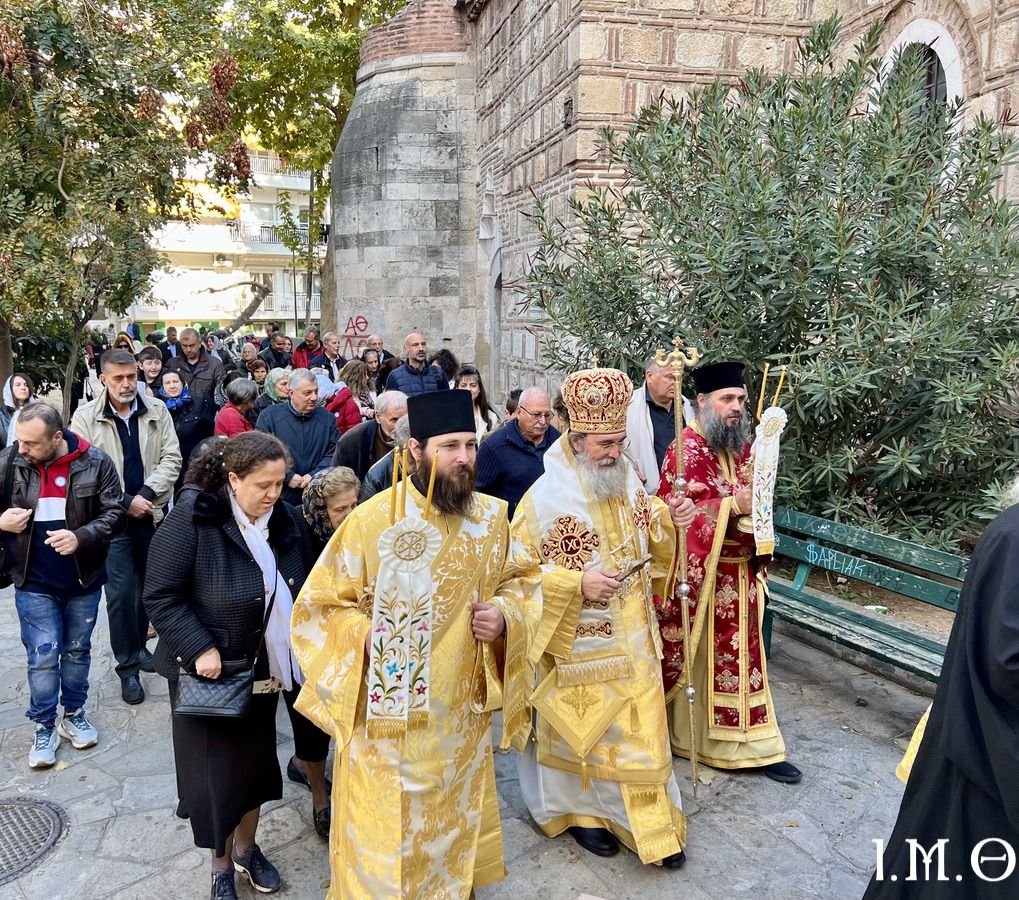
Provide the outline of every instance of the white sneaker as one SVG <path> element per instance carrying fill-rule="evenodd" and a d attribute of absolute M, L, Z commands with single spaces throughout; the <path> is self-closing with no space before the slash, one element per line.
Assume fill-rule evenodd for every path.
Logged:
<path fill-rule="evenodd" d="M 37 724 L 35 729 L 33 746 L 29 753 L 29 764 L 31 768 L 42 768 L 54 766 L 56 760 L 56 751 L 59 746 L 60 738 L 55 728 Z"/>
<path fill-rule="evenodd" d="M 74 749 L 85 749 L 96 745 L 98 740 L 97 731 L 87 718 L 82 708 L 75 711 L 65 713 L 64 717 L 59 723 L 57 727 L 59 735 L 69 740 Z"/>

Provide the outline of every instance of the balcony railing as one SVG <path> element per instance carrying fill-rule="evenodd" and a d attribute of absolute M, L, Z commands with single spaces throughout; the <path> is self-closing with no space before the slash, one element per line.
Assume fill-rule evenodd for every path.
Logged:
<path fill-rule="evenodd" d="M 288 292 L 280 294 L 273 293 L 267 296 L 260 308 L 261 312 L 284 313 L 292 314 L 295 310 L 294 293 Z M 318 314 L 321 310 L 321 297 L 319 292 L 313 292 L 311 298 L 311 311 Z M 296 309 L 299 314 L 304 312 L 307 294 L 299 291 L 296 296 Z"/>
<path fill-rule="evenodd" d="M 310 175 L 309 171 L 301 169 L 286 163 L 276 155 L 269 156 L 254 154 L 249 154 L 252 175 L 284 175 L 308 179 Z"/>
<path fill-rule="evenodd" d="M 283 237 L 284 229 L 280 225 L 268 224 L 236 223 L 230 227 L 235 228 L 235 233 L 239 239 L 249 243 L 257 243 L 275 245 L 284 245 Z M 328 236 L 328 225 L 320 225 L 317 243 L 320 245 L 326 243 Z M 300 227 L 297 232 L 301 239 L 301 243 L 306 246 L 308 238 L 308 227 Z"/>

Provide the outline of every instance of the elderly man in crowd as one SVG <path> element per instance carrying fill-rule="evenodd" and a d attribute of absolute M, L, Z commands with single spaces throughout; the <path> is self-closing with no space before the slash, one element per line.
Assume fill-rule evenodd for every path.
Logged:
<path fill-rule="evenodd" d="M 394 359 L 394 354 L 384 349 L 382 336 L 377 334 L 373 334 L 368 336 L 366 344 L 366 348 L 375 350 L 379 355 L 379 364 L 383 363 L 390 359 Z"/>
<path fill-rule="evenodd" d="M 427 341 L 421 333 L 413 332 L 407 336 L 403 349 L 405 362 L 390 373 L 386 386 L 388 390 L 398 390 L 409 397 L 449 389 L 449 384 L 445 375 L 439 367 L 427 364 Z"/>
<path fill-rule="evenodd" d="M 547 450 L 560 436 L 560 432 L 551 425 L 551 402 L 547 393 L 538 387 L 531 387 L 521 392 L 516 409 L 516 415 L 482 441 L 477 456 L 477 490 L 504 500 L 508 503 L 511 518 L 524 494 L 544 472 L 543 458 Z"/>
<path fill-rule="evenodd" d="M 312 360 L 323 353 L 323 345 L 320 339 L 320 329 L 316 326 L 311 326 L 304 331 L 304 340 L 294 348 L 291 358 L 291 363 L 294 368 L 312 368 Z"/>
<path fill-rule="evenodd" d="M 275 435 L 286 446 L 291 456 L 292 464 L 285 474 L 283 493 L 284 501 L 295 506 L 302 505 L 302 492 L 315 474 L 330 468 L 339 435 L 334 416 L 318 404 L 318 380 L 307 368 L 294 370 L 289 379 L 290 394 L 288 400 L 265 408 L 257 419 L 256 429 Z"/>
<path fill-rule="evenodd" d="M 397 391 L 386 391 L 378 396 L 375 405 L 375 417 L 355 426 L 344 433 L 337 444 L 333 461 L 333 466 L 345 466 L 353 470 L 362 482 L 372 466 L 387 455 L 394 447 L 394 431 L 397 421 L 407 414 L 407 395 Z"/>
<path fill-rule="evenodd" d="M 170 412 L 160 399 L 139 395 L 134 355 L 125 350 L 110 350 L 103 354 L 101 362 L 103 389 L 95 399 L 78 407 L 72 419 L 70 430 L 107 454 L 115 463 L 123 491 L 121 503 L 127 513 L 127 527 L 114 538 L 107 559 L 106 604 L 110 628 L 110 642 L 117 661 L 116 670 L 121 682 L 122 699 L 131 705 L 143 702 L 145 695 L 138 671 L 155 672 L 152 656 L 145 648 L 148 622 L 141 600 L 150 542 L 156 526 L 163 518 L 182 464 L 181 450 Z"/>
<path fill-rule="evenodd" d="M 657 365 L 655 357 L 651 356 L 646 360 L 644 385 L 634 390 L 627 414 L 627 434 L 630 444 L 627 455 L 636 468 L 648 493 L 655 495 L 658 490 L 661 467 L 670 444 L 675 440 L 675 419 L 674 415 L 675 381 L 669 369 Z M 694 417 L 692 406 L 683 398 L 684 422 L 692 421 Z"/>
<path fill-rule="evenodd" d="M 340 381 L 340 372 L 348 361 L 340 353 L 340 337 L 336 332 L 330 331 L 325 334 L 322 339 L 321 352 L 310 360 L 308 368 L 320 368 L 325 369 L 331 381 L 336 382 Z"/>
<path fill-rule="evenodd" d="M 166 362 L 166 371 L 178 371 L 192 398 L 200 398 L 203 409 L 203 414 L 208 420 L 210 431 L 215 419 L 215 390 L 225 377 L 226 371 L 221 360 L 210 352 L 203 346 L 197 331 L 192 328 L 184 328 L 180 334 L 181 354 Z"/>
<path fill-rule="evenodd" d="M 763 645 L 762 626 L 766 586 L 765 560 L 757 557 L 754 536 L 736 528 L 739 515 L 751 513 L 752 493 L 744 470 L 750 456 L 750 423 L 746 413 L 747 394 L 741 362 L 722 362 L 693 369 L 698 407 L 697 419 L 683 431 L 684 475 L 698 511 L 687 536 L 689 584 L 692 591 L 690 661 L 696 694 L 695 711 L 696 754 L 703 763 L 722 769 L 756 769 L 780 783 L 799 783 L 801 771 L 786 760 L 786 750 L 771 695 Z M 663 673 L 669 712 L 673 752 L 681 756 L 690 756 L 691 742 L 688 703 L 683 676 L 685 651 L 680 596 L 664 595 L 658 613 L 664 646 Z M 677 475 L 675 442 L 669 449 L 662 468 L 658 496 L 667 500 L 673 496 Z"/>
<path fill-rule="evenodd" d="M 617 854 L 620 840 L 646 862 L 676 869 L 685 862 L 686 824 L 672 762 L 659 657 L 660 640 L 652 597 L 670 590 L 675 558 L 675 528 L 692 520 L 693 504 L 687 499 L 664 502 L 648 495 L 623 454 L 626 444 L 626 409 L 633 390 L 628 376 L 616 369 L 598 368 L 576 372 L 563 383 L 562 394 L 569 411 L 571 430 L 544 454 L 544 472 L 520 502 L 513 524 L 513 541 L 525 547 L 531 564 L 522 577 L 540 580 L 540 603 L 529 605 L 530 661 L 537 669 L 532 703 L 536 736 L 518 761 L 522 795 L 535 822 L 550 837 L 567 830 L 585 850 L 604 857 Z"/>

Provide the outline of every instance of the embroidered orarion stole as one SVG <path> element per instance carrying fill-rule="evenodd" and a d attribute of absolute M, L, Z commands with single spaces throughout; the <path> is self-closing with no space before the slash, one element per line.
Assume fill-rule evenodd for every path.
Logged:
<path fill-rule="evenodd" d="M 505 502 L 476 494 L 469 515 L 463 518 L 431 514 L 442 543 L 428 570 L 431 582 L 430 637 L 426 680 L 421 680 L 423 643 L 405 658 L 383 646 L 377 655 L 382 666 L 396 664 L 391 681 L 400 671 L 414 690 L 426 687 L 427 713 L 407 699 L 379 712 L 396 720 L 390 736 L 371 736 L 366 722 L 371 690 L 364 638 L 380 622 L 404 622 L 392 609 L 382 618 L 374 614 L 381 570 L 380 537 L 390 528 L 388 490 L 356 508 L 329 542 L 294 606 L 292 632 L 295 652 L 308 678 L 297 705 L 301 712 L 337 739 L 334 774 L 330 897 L 468 897 L 471 887 L 491 884 L 505 875 L 492 754 L 490 711 L 502 707 L 505 725 L 502 743 L 522 749 L 529 725 L 526 701 L 529 692 L 522 593 L 527 587 L 512 568 Z M 481 645 L 471 631 L 471 601 L 496 602 L 506 619 L 507 631 L 498 642 Z M 407 520 L 420 519 L 425 499 L 411 486 L 408 492 Z M 514 576 L 514 587 L 501 589 L 504 568 Z M 411 636 L 424 619 L 419 615 Z"/>
<path fill-rule="evenodd" d="M 748 444 L 740 455 L 713 453 L 696 423 L 683 430 L 686 481 L 705 485 L 708 492 L 696 498 L 697 514 L 687 533 L 688 577 L 695 603 L 691 613 L 692 661 L 706 641 L 708 684 L 695 686 L 706 694 L 711 720 L 701 727 L 710 739 L 744 742 L 779 734 L 771 701 L 761 637 L 765 578 L 754 557 L 755 536 L 737 530 L 732 495 L 746 484 L 744 468 L 751 452 Z M 662 666 L 667 699 L 671 699 L 681 690 L 684 652 L 681 609 L 678 597 L 668 596 L 658 611 L 665 654 Z M 676 480 L 675 443 L 668 450 L 663 463 L 659 497 L 668 497 Z"/>
<path fill-rule="evenodd" d="M 676 538 L 667 506 L 645 492 L 629 463 L 626 496 L 601 503 L 587 498 L 565 435 L 544 454 L 545 472 L 522 499 L 513 521 L 513 539 L 524 545 L 541 583 L 541 603 L 528 605 L 529 659 L 536 668 L 536 689 L 531 699 L 535 712 L 538 763 L 589 778 L 661 786 L 672 772 L 660 667 L 660 642 L 651 592 L 671 588 Z M 580 584 L 584 570 L 596 567 L 615 573 L 650 554 L 653 562 L 632 577 L 608 602 L 594 602 L 583 599 Z"/>

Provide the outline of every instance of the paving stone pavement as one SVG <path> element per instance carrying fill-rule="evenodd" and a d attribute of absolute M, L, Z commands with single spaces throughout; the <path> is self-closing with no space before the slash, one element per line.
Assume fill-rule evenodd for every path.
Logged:
<path fill-rule="evenodd" d="M 496 756 L 508 878 L 478 893 L 479 900 L 534 898 L 572 900 L 585 896 L 607 900 L 674 898 L 705 900 L 742 896 L 756 900 L 859 900 L 874 863 L 873 839 L 889 835 L 902 792 L 893 770 L 927 699 L 777 633 L 769 667 L 778 713 L 791 758 L 806 773 L 800 786 L 783 786 L 755 774 L 734 775 L 707 769 L 711 779 L 694 800 L 687 762 L 675 761 L 689 827 L 688 862 L 679 872 L 642 865 L 633 853 L 606 860 L 582 852 L 567 835 L 550 841 L 531 822 L 521 799 L 513 754 Z M 12 589 L 0 591 L 0 797 L 39 797 L 59 803 L 68 811 L 69 827 L 61 842 L 31 871 L 0 889 L 0 897 L 27 900 L 73 897 L 160 900 L 208 897 L 208 853 L 194 849 L 188 824 L 173 817 L 176 798 L 166 683 L 156 675 L 143 675 L 147 701 L 133 708 L 122 703 L 110 653 L 104 608 L 95 634 L 89 714 L 100 733 L 99 745 L 79 752 L 63 741 L 54 770 L 32 771 L 26 761 L 33 726 L 23 715 L 29 698 Z M 284 799 L 264 807 L 258 842 L 283 873 L 282 898 L 320 898 L 329 874 L 326 848 L 311 826 L 309 793 L 284 779 Z M 293 751 L 289 726 L 282 704 L 278 721 L 280 762 L 283 766 Z M 246 886 L 238 888 L 240 897 L 258 896 Z"/>

